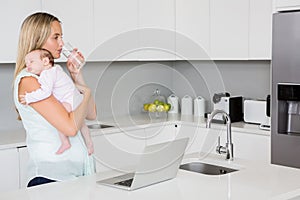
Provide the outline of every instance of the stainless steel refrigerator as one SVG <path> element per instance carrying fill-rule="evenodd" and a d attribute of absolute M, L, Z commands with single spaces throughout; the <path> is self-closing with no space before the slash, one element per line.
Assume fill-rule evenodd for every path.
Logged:
<path fill-rule="evenodd" d="M 272 103 L 271 116 L 271 163 L 300 168 L 300 12 L 282 12 L 273 15 L 272 56 L 272 90 L 271 99 Z"/>

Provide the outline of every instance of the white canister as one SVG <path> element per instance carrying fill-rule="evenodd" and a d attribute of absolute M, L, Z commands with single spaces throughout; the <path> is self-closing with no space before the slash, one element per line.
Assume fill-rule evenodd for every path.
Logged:
<path fill-rule="evenodd" d="M 203 97 L 199 96 L 195 98 L 194 101 L 194 116 L 199 117 L 204 117 L 205 111 L 205 99 Z"/>
<path fill-rule="evenodd" d="M 167 99 L 167 101 L 170 105 L 171 103 L 171 109 L 167 112 L 170 113 L 177 114 L 179 109 L 178 108 L 179 106 L 178 101 L 178 97 L 174 94 L 170 95 Z"/>
<path fill-rule="evenodd" d="M 190 95 L 185 95 L 181 100 L 181 115 L 192 115 L 193 113 L 193 108 L 192 97 L 188 96 Z"/>

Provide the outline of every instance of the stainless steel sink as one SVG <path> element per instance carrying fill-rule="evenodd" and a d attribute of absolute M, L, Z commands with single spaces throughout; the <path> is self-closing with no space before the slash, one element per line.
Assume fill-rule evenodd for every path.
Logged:
<path fill-rule="evenodd" d="M 91 125 L 87 125 L 89 129 L 98 129 L 109 128 L 114 127 L 114 126 L 102 124 L 89 124 Z"/>
<path fill-rule="evenodd" d="M 210 175 L 222 175 L 237 171 L 239 171 L 236 169 L 228 168 L 221 166 L 214 165 L 205 163 L 197 162 L 190 162 L 192 163 L 187 163 L 180 166 L 180 170 L 181 169 L 194 172 Z"/>

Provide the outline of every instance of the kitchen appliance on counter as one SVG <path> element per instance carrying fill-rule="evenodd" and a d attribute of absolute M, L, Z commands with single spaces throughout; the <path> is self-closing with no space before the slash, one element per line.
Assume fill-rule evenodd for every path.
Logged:
<path fill-rule="evenodd" d="M 259 128 L 261 129 L 270 131 L 271 129 L 271 117 L 270 112 L 271 102 L 270 104 L 271 99 L 271 95 L 268 95 L 266 99 L 266 114 L 265 121 L 264 121 L 261 123 Z"/>
<path fill-rule="evenodd" d="M 244 121 L 247 123 L 258 124 L 260 128 L 261 129 L 266 130 L 270 130 L 270 95 L 268 95 L 266 100 L 262 100 L 248 99 L 244 100 Z"/>
<path fill-rule="evenodd" d="M 229 94 L 227 93 L 223 93 L 226 94 L 220 97 L 221 93 L 217 94 L 215 94 L 213 98 L 214 106 L 214 110 L 218 109 L 221 110 L 225 111 L 230 116 L 231 122 L 236 122 L 243 121 L 243 97 L 241 96 L 229 96 Z M 215 119 L 224 121 L 221 115 L 217 115 L 215 118 Z"/>
<path fill-rule="evenodd" d="M 300 11 L 295 12 L 289 12 L 275 13 L 273 16 L 273 28 L 272 67 L 272 94 L 271 103 L 272 107 L 271 118 L 271 163 L 300 168 L 300 161 L 299 157 L 300 153 L 300 77 L 300 26 Z"/>
<path fill-rule="evenodd" d="M 258 100 L 248 99 L 246 100 L 244 100 L 244 121 L 247 123 L 261 124 L 262 123 L 265 121 L 266 113 L 266 101 L 262 100 Z"/>

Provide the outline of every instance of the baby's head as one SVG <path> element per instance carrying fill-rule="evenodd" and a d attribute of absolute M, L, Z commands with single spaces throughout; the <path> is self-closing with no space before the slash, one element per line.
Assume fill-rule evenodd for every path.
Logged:
<path fill-rule="evenodd" d="M 28 53 L 25 57 L 25 62 L 27 71 L 37 75 L 41 75 L 39 74 L 44 70 L 51 68 L 54 64 L 54 59 L 52 55 L 48 50 L 44 49 L 35 49 Z"/>

